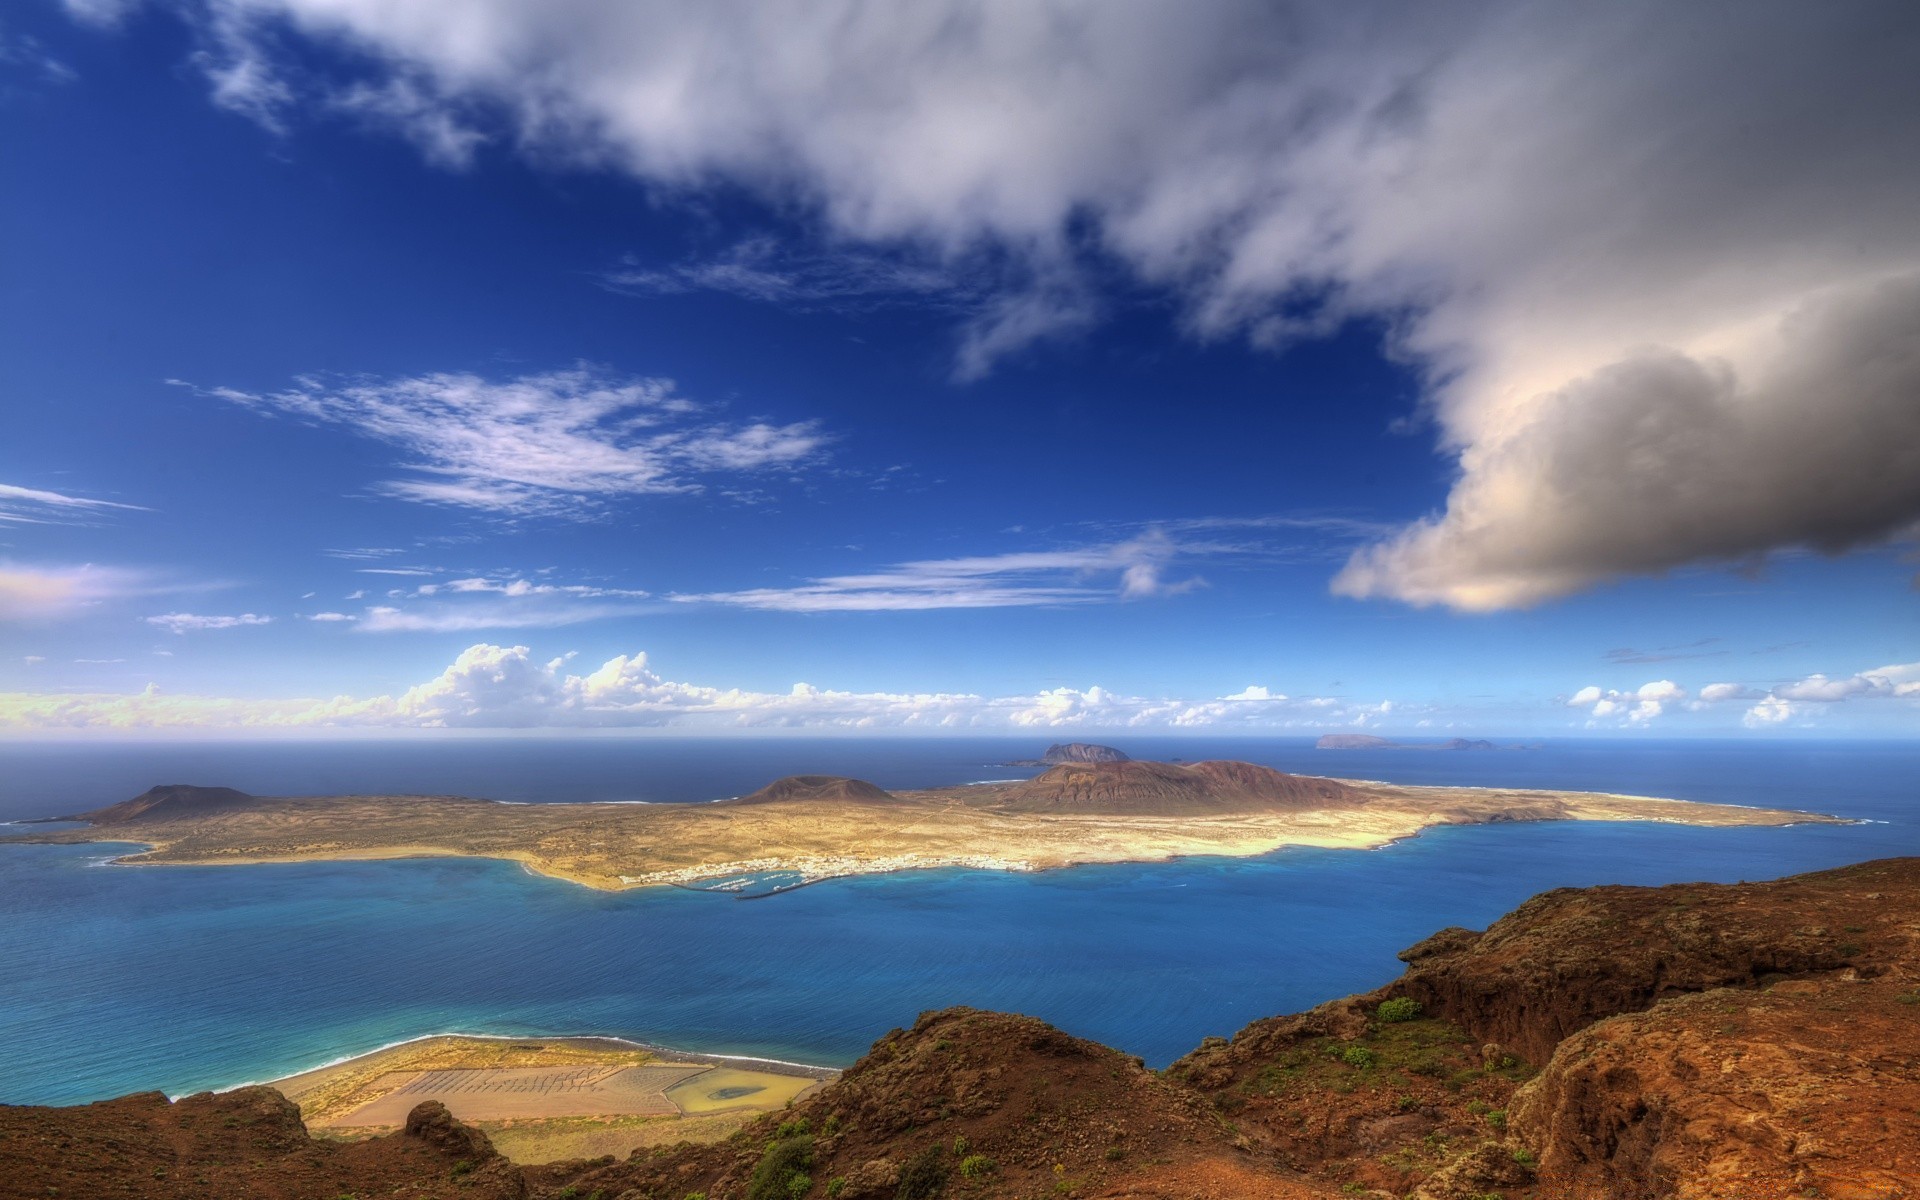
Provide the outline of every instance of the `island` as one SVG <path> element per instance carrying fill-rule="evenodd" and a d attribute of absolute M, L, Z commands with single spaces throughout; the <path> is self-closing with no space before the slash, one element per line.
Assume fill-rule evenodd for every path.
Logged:
<path fill-rule="evenodd" d="M 1315 748 L 1323 750 L 1390 749 L 1423 750 L 1492 750 L 1496 748 L 1490 740 L 1454 737 L 1444 741 L 1406 743 L 1376 735 L 1360 733 L 1335 733 L 1322 736 L 1316 741 Z"/>
<path fill-rule="evenodd" d="M 1023 759 L 1015 760 L 995 765 L 1022 767 L 1047 767 L 1072 763 L 1113 762 L 1131 762 L 1130 756 L 1116 748 L 1100 744 L 1076 742 L 1050 745 L 1039 759 Z"/>
<path fill-rule="evenodd" d="M 830 776 L 793 776 L 744 796 L 703 803 L 506 803 L 456 796 L 387 795 L 258 798 L 231 789 L 169 784 L 117 805 L 54 819 L 85 823 L 85 828 L 45 828 L 11 840 L 60 843 L 131 842 L 147 847 L 115 861 L 139 864 L 220 864 L 463 856 L 515 861 L 542 875 L 608 891 L 675 885 L 754 899 L 834 877 L 938 868 L 1032 871 L 1083 864 L 1158 861 L 1197 855 L 1249 857 L 1288 847 L 1377 848 L 1434 826 L 1565 820 L 1666 822 L 1708 826 L 1768 826 L 1845 821 L 1816 813 L 1588 792 L 1395 784 L 1294 775 L 1251 763 L 1217 760 L 1187 764 L 1126 761 L 1066 763 L 1029 779 L 890 792 L 866 781 Z"/>

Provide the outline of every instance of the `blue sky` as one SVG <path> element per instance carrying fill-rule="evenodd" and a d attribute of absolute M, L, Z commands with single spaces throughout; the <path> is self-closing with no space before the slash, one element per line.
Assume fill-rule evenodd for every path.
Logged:
<path fill-rule="evenodd" d="M 1190 21 L 1161 5 L 848 7 L 443 4 L 424 0 L 43 0 L 0 16 L 0 339 L 0 735 L 408 732 L 436 729 L 1211 732 L 1913 736 L 1920 705 L 1914 538 L 1920 503 L 1920 237 L 1911 223 L 1917 30 L 1903 6 L 1760 7 L 1737 29 L 1655 7 L 1357 11 L 1216 3 Z M 1591 69 L 1625 38 L 1640 49 L 1617 80 Z"/>

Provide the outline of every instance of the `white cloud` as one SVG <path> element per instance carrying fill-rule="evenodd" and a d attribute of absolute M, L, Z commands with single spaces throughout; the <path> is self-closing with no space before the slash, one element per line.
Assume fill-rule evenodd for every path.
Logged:
<path fill-rule="evenodd" d="M 1686 709 L 1697 712 L 1730 702 L 1750 703 L 1742 722 L 1751 729 L 1777 726 L 1794 717 L 1807 717 L 1820 707 L 1860 699 L 1920 699 L 1920 663 L 1887 665 L 1836 679 L 1819 672 L 1763 691 L 1741 683 L 1723 682 L 1704 685 L 1690 701 L 1688 690 L 1669 680 L 1653 681 L 1630 693 L 1585 686 L 1566 700 L 1568 706 L 1588 709 L 1594 725 L 1607 718 L 1619 717 L 1631 724 L 1644 724 L 1662 715 L 1671 704 L 1685 702 Z"/>
<path fill-rule="evenodd" d="M 1920 517 L 1920 230 L 1911 219 L 1920 161 L 1910 150 L 1920 59 L 1905 0 L 1834 4 L 1763 0 L 1728 9 L 1640 0 L 1581 5 L 1072 4 L 1062 0 L 790 5 L 769 0 L 673 6 L 469 0 L 453 18 L 443 0 L 223 0 L 182 9 L 211 48 L 201 61 L 221 102 L 272 125 L 301 104 L 294 79 L 324 108 L 349 84 L 304 76 L 266 47 L 289 35 L 351 48 L 353 78 L 401 112 L 397 126 L 446 162 L 472 148 L 455 130 L 481 109 L 497 113 L 500 141 L 538 160 L 623 169 L 661 194 L 734 184 L 814 219 L 829 247 L 865 246 L 921 264 L 1001 257 L 1028 283 L 998 296 L 961 331 L 957 371 L 977 375 L 999 355 L 1097 319 L 1088 274 L 1115 266 L 1175 296 L 1193 333 L 1273 344 L 1324 334 L 1356 314 L 1387 317 L 1395 349 L 1426 369 L 1442 443 L 1461 469 L 1445 510 L 1355 557 L 1337 581 L 1342 593 L 1482 610 L 1537 603 L 1613 578 L 1806 546 L 1832 553 L 1890 537 Z M 410 485 L 418 498 L 519 509 L 542 487 L 460 474 Z M 735 289 L 798 287 L 749 262 Z M 69 0 L 72 9 L 109 20 L 122 4 Z"/>
<path fill-rule="evenodd" d="M 496 629 L 554 628 L 633 614 L 640 610 L 632 604 L 528 603 L 512 602 L 424 606 L 406 609 L 394 606 L 371 606 L 357 624 L 358 631 L 366 633 L 419 632 L 433 633 L 468 632 Z"/>
<path fill-rule="evenodd" d="M 160 590 L 141 572 L 89 564 L 81 566 L 36 566 L 0 560 L 0 622 L 50 620 L 72 617 L 108 601 Z"/>
<path fill-rule="evenodd" d="M 175 634 L 184 634 L 190 631 L 210 631 L 271 624 L 273 617 L 246 612 L 236 615 L 205 615 L 182 612 L 174 612 L 143 618 L 147 623 L 161 627 Z"/>
<path fill-rule="evenodd" d="M 46 657 L 42 655 L 27 655 L 23 657 L 23 662 L 27 665 L 37 665 L 46 661 Z"/>
<path fill-rule="evenodd" d="M 265 413 L 282 413 L 319 423 L 340 425 L 408 452 L 411 476 L 382 483 L 381 490 L 403 499 L 477 509 L 508 516 L 589 516 L 610 497 L 698 491 L 700 474 L 752 472 L 797 467 L 820 452 L 828 440 L 813 421 L 786 424 L 726 422 L 676 393 L 671 380 L 619 378 L 586 366 L 496 382 L 466 373 L 332 384 L 306 379 L 284 392 L 257 394 L 219 387 L 207 393 Z M 417 573 L 394 568 L 361 568 L 370 573 Z"/>
<path fill-rule="evenodd" d="M 1743 717 L 1743 724 L 1750 728 L 1762 728 L 1782 724 L 1795 713 L 1794 705 L 1785 699 L 1769 696 L 1752 706 Z"/>
<path fill-rule="evenodd" d="M 329 611 L 309 615 L 307 619 L 316 622 L 331 623 L 352 622 L 359 619 L 353 615 Z"/>
<path fill-rule="evenodd" d="M 1220 550 L 1216 545 L 1177 542 L 1162 530 L 1153 529 L 1123 541 L 1065 550 L 1037 551 L 902 563 L 866 574 L 823 577 L 798 586 L 671 596 L 678 603 L 704 602 L 791 612 L 885 611 L 1066 605 L 1176 595 L 1204 585 L 1196 576 L 1169 581 L 1165 575 L 1177 559 Z"/>
<path fill-rule="evenodd" d="M 1632 691 L 1610 690 L 1591 685 L 1581 688 L 1566 700 L 1567 706 L 1588 709 L 1591 720 L 1588 725 L 1595 725 L 1615 716 L 1632 725 L 1644 725 L 1663 715 L 1668 705 L 1687 699 L 1687 691 L 1669 679 L 1649 682 Z"/>
<path fill-rule="evenodd" d="M 463 169 L 471 165 L 477 148 L 489 139 L 485 133 L 463 119 L 456 105 L 430 93 L 428 85 L 409 78 L 393 78 L 378 84 L 358 82 L 333 95 L 332 102 L 341 111 L 358 116 L 377 126 L 393 130 L 412 142 L 427 160 L 444 168 Z"/>
<path fill-rule="evenodd" d="M 110 509 L 137 511 L 152 511 L 142 506 L 73 496 L 48 490 L 0 484 L 0 523 L 34 524 L 67 523 Z"/>
<path fill-rule="evenodd" d="M 1257 688 L 1217 699 L 1192 700 L 1127 696 L 1100 687 L 1054 688 L 1032 694 L 991 697 L 968 693 L 851 692 L 798 683 L 785 692 L 761 692 L 672 681 L 655 672 L 645 654 L 615 656 L 594 669 L 574 673 L 570 655 L 540 661 L 524 646 L 506 647 L 483 643 L 469 647 L 441 674 L 401 693 L 364 698 L 257 700 L 167 694 L 153 684 L 136 694 L 0 694 L 0 729 L 89 728 L 498 728 L 735 727 L 959 730 L 1086 729 L 1322 729 L 1395 711 L 1391 700 L 1369 705 L 1323 697 L 1295 700 Z"/>

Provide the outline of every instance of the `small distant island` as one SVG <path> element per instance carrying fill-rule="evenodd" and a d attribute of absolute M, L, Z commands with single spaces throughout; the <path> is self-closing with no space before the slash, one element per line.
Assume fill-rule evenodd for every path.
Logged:
<path fill-rule="evenodd" d="M 1406 743 L 1376 735 L 1360 733 L 1336 733 L 1320 736 L 1314 748 L 1326 750 L 1389 749 L 1416 750 L 1493 750 L 1497 747 L 1489 740 L 1454 737 L 1441 742 L 1422 742 Z"/>
<path fill-rule="evenodd" d="M 1039 759 L 1025 759 L 1015 760 L 995 765 L 1022 767 L 1048 767 L 1076 763 L 1115 763 L 1132 761 L 1128 755 L 1114 747 L 1097 744 L 1077 743 L 1051 744 Z"/>
<path fill-rule="evenodd" d="M 1588 792 L 1446 786 L 1412 786 L 1296 775 L 1241 761 L 1165 762 L 1067 761 L 1029 779 L 891 792 L 863 780 L 814 775 L 786 777 L 749 795 L 704 803 L 512 804 L 450 796 L 255 797 L 229 788 L 166 784 L 124 803 L 50 820 L 86 822 L 87 829 L 49 829 L 10 839 L 52 843 L 135 842 L 149 847 L 115 861 L 148 864 L 218 864 L 468 856 L 512 860 L 537 873 L 605 890 L 673 886 L 753 898 L 836 877 L 947 867 L 1026 872 L 1081 864 L 1165 860 L 1196 855 L 1247 857 L 1289 846 L 1366 849 L 1410 837 L 1431 826 L 1556 820 L 1657 821 L 1715 827 L 1844 822 L 1810 813 Z M 1050 752 L 1081 756 L 1111 748 L 1061 745 Z"/>

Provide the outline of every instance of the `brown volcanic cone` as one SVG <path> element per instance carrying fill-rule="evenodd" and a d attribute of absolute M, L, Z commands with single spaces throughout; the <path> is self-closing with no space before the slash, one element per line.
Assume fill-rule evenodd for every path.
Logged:
<path fill-rule="evenodd" d="M 796 775 L 779 779 L 752 793 L 724 803 L 749 805 L 811 800 L 861 803 L 888 803 L 895 799 L 890 793 L 866 781 L 844 777 L 821 775 Z"/>
<path fill-rule="evenodd" d="M 1134 761 L 1113 763 L 1073 763 L 1055 767 L 1008 792 L 1001 806 L 1019 811 L 1053 811 L 1143 815 L 1169 815 L 1211 811 L 1294 810 L 1358 806 L 1366 802 L 1364 794 L 1333 780 L 1296 776 L 1246 762 L 1212 761 L 1183 766 L 1163 763 Z"/>
<path fill-rule="evenodd" d="M 201 816 L 209 813 L 246 808 L 254 803 L 255 797 L 235 789 L 178 784 L 156 786 L 139 796 L 115 805 L 81 814 L 57 819 L 87 821 L 97 825 L 120 824 L 144 818 L 167 819 Z"/>

